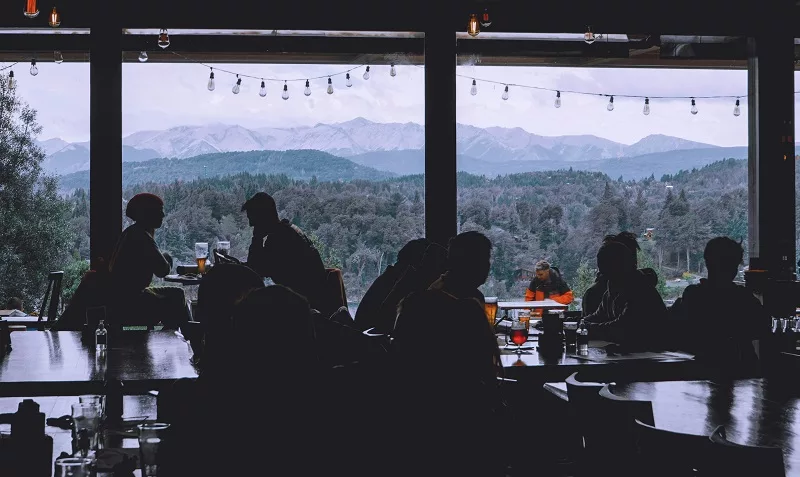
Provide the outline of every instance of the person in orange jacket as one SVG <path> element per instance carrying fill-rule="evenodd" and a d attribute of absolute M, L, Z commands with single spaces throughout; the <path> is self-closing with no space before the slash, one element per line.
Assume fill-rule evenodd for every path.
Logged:
<path fill-rule="evenodd" d="M 560 272 L 557 267 L 553 267 L 546 261 L 542 260 L 536 263 L 535 269 L 536 277 L 530 282 L 525 294 L 525 301 L 540 301 L 546 299 L 550 299 L 562 304 L 566 305 L 572 302 L 574 298 L 572 291 L 562 277 Z"/>

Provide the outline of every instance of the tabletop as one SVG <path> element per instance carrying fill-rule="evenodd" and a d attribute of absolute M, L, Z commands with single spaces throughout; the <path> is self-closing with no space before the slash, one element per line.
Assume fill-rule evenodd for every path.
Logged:
<path fill-rule="evenodd" d="M 26 331 L 12 333 L 12 350 L 0 359 L 0 396 L 60 396 L 99 393 L 104 379 L 117 378 L 125 384 L 125 394 L 143 393 L 179 378 L 196 378 L 198 374 L 191 361 L 192 353 L 190 344 L 174 331 L 126 331 L 109 339 L 109 348 L 103 357 L 95 351 L 94 344 L 83 344 L 80 332 L 68 331 Z"/>
<path fill-rule="evenodd" d="M 172 275 L 167 275 L 162 279 L 167 282 L 178 283 L 185 285 L 199 285 L 202 280 L 201 276 L 190 275 L 186 275 L 170 274 Z"/>
<path fill-rule="evenodd" d="M 740 444 L 779 447 L 783 449 L 787 476 L 800 474 L 800 392 L 787 386 L 780 380 L 762 378 L 726 381 L 686 381 L 640 382 L 616 385 L 612 389 L 614 394 L 627 399 L 652 401 L 656 427 L 679 432 L 700 435 L 708 435 L 719 425 L 724 426 L 729 440 Z"/>
<path fill-rule="evenodd" d="M 560 303 L 550 299 L 547 299 L 539 301 L 498 301 L 498 309 L 519 309 L 542 308 L 562 308 L 566 309 L 569 305 Z"/>

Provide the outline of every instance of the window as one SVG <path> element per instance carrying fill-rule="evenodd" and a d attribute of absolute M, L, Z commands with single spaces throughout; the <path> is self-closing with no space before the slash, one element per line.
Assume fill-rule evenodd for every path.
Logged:
<path fill-rule="evenodd" d="M 12 62 L 0 63 L 0 96 L 3 125 L 0 129 L 0 170 L 7 166 L 14 174 L 1 174 L 0 187 L 0 252 L 4 258 L 0 263 L 0 275 L 7 278 L 0 281 L 0 308 L 4 308 L 11 297 L 22 298 L 24 311 L 30 314 L 39 311 L 50 271 L 64 270 L 62 304 L 68 303 L 80 279 L 89 266 L 89 202 L 88 198 L 89 146 L 89 66 L 84 54 L 70 52 L 67 62 L 55 63 L 56 59 L 64 60 L 58 51 L 52 57 L 41 58 L 32 65 L 29 59 Z M 8 88 L 12 70 L 15 86 Z"/>
<path fill-rule="evenodd" d="M 164 226 L 156 233 L 157 244 L 179 263 L 195 263 L 194 242 L 231 241 L 231 255 L 246 260 L 252 232 L 240 205 L 257 191 L 266 191 L 275 197 L 281 218 L 289 219 L 314 241 L 327 267 L 342 269 L 352 313 L 371 282 L 396 258 L 397 251 L 409 240 L 424 236 L 424 69 L 404 55 L 374 55 L 359 62 L 326 64 L 180 63 L 132 62 L 123 64 L 123 200 L 145 190 L 161 196 L 166 201 Z M 208 89 L 212 66 L 214 75 L 214 91 Z M 262 75 L 267 96 L 260 96 Z"/>
<path fill-rule="evenodd" d="M 457 95 L 458 145 L 458 219 L 460 231 L 478 230 L 487 234 L 495 245 L 490 278 L 484 286 L 485 295 L 521 299 L 533 275 L 535 262 L 543 259 L 558 267 L 577 298 L 595 281 L 595 255 L 604 236 L 630 230 L 640 238 L 639 268 L 652 267 L 659 276 L 657 287 L 668 305 L 682 293 L 683 288 L 705 276 L 703 249 L 709 238 L 722 235 L 741 240 L 747 251 L 747 110 L 744 98 L 735 117 L 736 95 L 747 94 L 747 70 L 716 69 L 614 68 L 542 66 L 485 66 L 504 63 L 473 55 L 459 56 Z M 691 96 L 733 96 L 719 99 L 695 99 L 697 114 L 691 114 Z M 683 99 L 644 98 L 648 96 L 687 96 Z M 527 57 L 527 64 L 541 64 L 544 60 Z M 581 307 L 578 298 L 572 307 Z"/>

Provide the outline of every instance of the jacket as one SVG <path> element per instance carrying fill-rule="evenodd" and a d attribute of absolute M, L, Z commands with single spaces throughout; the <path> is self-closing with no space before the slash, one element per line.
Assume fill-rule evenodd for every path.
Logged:
<path fill-rule="evenodd" d="M 609 281 L 608 286 L 597 309 L 583 319 L 589 330 L 589 338 L 614 342 L 626 348 L 648 350 L 660 349 L 669 344 L 660 339 L 659 325 L 667 324 L 667 309 L 652 280 L 642 280 L 643 273 L 637 270 L 624 280 L 617 283 Z"/>
<path fill-rule="evenodd" d="M 582 311 L 582 318 L 594 312 L 599 305 L 607 289 L 608 283 L 608 279 L 598 272 L 595 283 L 587 289 L 583 296 L 581 303 Z M 658 284 L 658 277 L 655 271 L 651 268 L 638 269 L 642 275 L 642 279 L 649 283 L 654 287 Z"/>
<path fill-rule="evenodd" d="M 546 299 L 550 299 L 565 305 L 571 303 L 574 299 L 572 291 L 564 280 L 558 267 L 551 267 L 548 281 L 542 281 L 537 278 L 533 279 L 526 290 L 525 297 L 525 301 L 540 301 Z"/>

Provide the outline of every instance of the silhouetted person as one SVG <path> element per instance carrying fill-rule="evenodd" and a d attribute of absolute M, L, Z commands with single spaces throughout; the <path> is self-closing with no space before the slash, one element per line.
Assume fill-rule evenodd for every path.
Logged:
<path fill-rule="evenodd" d="M 535 264 L 535 277 L 530 283 L 525 293 L 525 301 L 541 301 L 547 299 L 553 300 L 562 304 L 570 304 L 573 300 L 573 292 L 563 278 L 559 269 L 553 266 L 545 260 L 541 260 Z"/>
<path fill-rule="evenodd" d="M 232 328 L 232 315 L 237 304 L 251 291 L 264 286 L 262 278 L 253 270 L 243 265 L 237 264 L 220 264 L 209 269 L 198 287 L 196 312 L 195 321 L 201 322 L 204 334 L 203 359 L 202 363 L 204 368 L 214 365 L 214 361 L 221 355 L 225 356 L 229 336 Z"/>
<path fill-rule="evenodd" d="M 486 236 L 476 231 L 468 231 L 460 234 L 450 239 L 448 246 L 447 259 L 447 271 L 431 284 L 430 289 L 442 291 L 458 298 L 474 298 L 482 307 L 485 303 L 484 295 L 477 289 L 485 282 L 489 275 L 492 244 Z"/>
<path fill-rule="evenodd" d="M 753 341 L 764 338 L 769 332 L 769 315 L 760 302 L 748 289 L 733 283 L 743 259 L 743 249 L 740 244 L 726 237 L 717 237 L 709 240 L 703 253 L 709 278 L 701 278 L 699 284 L 686 286 L 682 296 L 670 309 L 684 332 L 687 350 L 695 355 L 697 360 L 702 360 L 710 364 L 727 367 L 754 364 L 757 360 Z"/>
<path fill-rule="evenodd" d="M 378 316 L 381 305 L 390 293 L 393 287 L 410 266 L 415 270 L 421 267 L 424 254 L 429 242 L 425 239 L 416 239 L 408 242 L 401 248 L 397 255 L 397 262 L 393 265 L 388 265 L 384 271 L 370 286 L 360 302 L 354 319 L 356 327 L 363 331 L 378 325 Z"/>
<path fill-rule="evenodd" d="M 590 338 L 614 342 L 628 349 L 659 349 L 664 343 L 658 338 L 661 332 L 658 327 L 666 325 L 667 310 L 660 295 L 653 285 L 641 279 L 641 274 L 637 269 L 629 249 L 619 242 L 609 241 L 601 246 L 597 255 L 598 271 L 608 279 L 608 288 L 596 311 L 586 316 L 584 320 L 588 326 Z"/>
<path fill-rule="evenodd" d="M 398 305 L 405 297 L 414 292 L 427 290 L 446 270 L 447 249 L 436 243 L 430 243 L 426 248 L 419 268 L 407 267 L 379 307 L 376 329 L 379 333 L 391 333 L 394 327 L 397 315 Z"/>
<path fill-rule="evenodd" d="M 23 303 L 21 299 L 17 297 L 13 297 L 8 300 L 8 301 L 6 305 L 6 309 L 9 310 L 16 310 L 23 311 Z"/>
<path fill-rule="evenodd" d="M 150 287 L 154 275 L 161 278 L 169 274 L 173 264 L 172 258 L 168 253 L 160 251 L 154 239 L 155 229 L 160 228 L 164 219 L 163 202 L 158 196 L 147 193 L 140 193 L 131 198 L 126 207 L 126 215 L 135 222 L 123 231 L 116 245 L 109 262 L 109 276 L 115 310 L 113 313 L 118 325 L 154 325 L 160 322 L 167 328 L 177 328 L 180 324 L 189 319 L 189 312 L 182 287 Z"/>
<path fill-rule="evenodd" d="M 587 289 L 582 298 L 581 305 L 583 317 L 594 312 L 599 305 L 607 289 L 608 282 L 607 277 L 598 272 L 596 276 L 595 283 Z M 640 249 L 636 235 L 630 232 L 625 231 L 615 235 L 607 235 L 602 242 L 615 241 L 621 243 L 626 246 L 632 255 L 632 259 L 638 268 L 638 252 Z M 658 281 L 658 277 L 655 271 L 650 268 L 638 269 L 641 274 L 641 279 L 655 286 Z"/>
<path fill-rule="evenodd" d="M 311 241 L 301 230 L 286 219 L 279 218 L 276 204 L 272 196 L 264 192 L 258 192 L 242 205 L 242 211 L 246 211 L 249 223 L 253 228 L 253 236 L 248 254 L 247 265 L 263 277 L 269 277 L 277 284 L 286 286 L 306 297 L 313 308 L 330 313 L 335 310 L 325 310 L 325 288 L 326 270 L 319 253 Z"/>
<path fill-rule="evenodd" d="M 486 321 L 484 310 L 473 298 L 459 299 L 441 291 L 429 290 L 410 294 L 402 303 L 390 351 L 393 376 L 390 436 L 391 450 L 388 459 L 396 472 L 385 475 L 449 475 L 502 476 L 507 455 L 486 449 L 485 437 L 495 435 L 508 424 L 502 416 L 503 405 L 497 378 L 503 373 L 497 341 Z M 457 346 L 457 359 L 448 342 Z M 440 364 L 447 368 L 441 372 L 435 371 Z"/>

